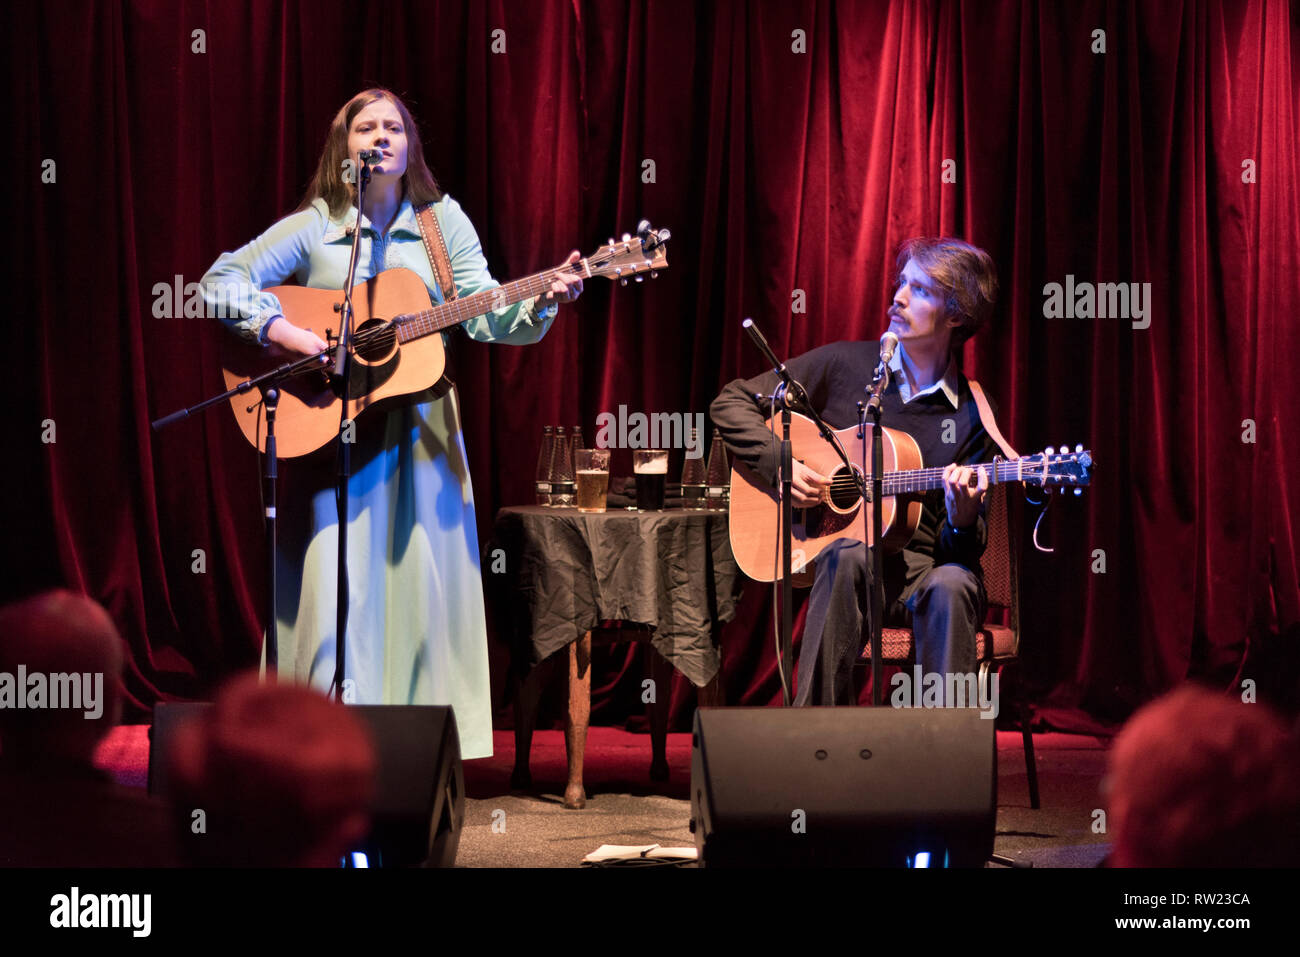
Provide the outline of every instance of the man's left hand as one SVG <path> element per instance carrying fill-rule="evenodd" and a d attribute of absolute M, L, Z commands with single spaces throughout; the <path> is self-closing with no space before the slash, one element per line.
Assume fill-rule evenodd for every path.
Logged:
<path fill-rule="evenodd" d="M 575 301 L 583 290 L 583 277 L 579 274 L 559 270 L 551 287 L 539 300 L 538 308 L 555 303 L 565 303 Z M 582 258 L 579 250 L 574 250 L 566 260 L 566 264 L 572 264 L 577 262 Z"/>
<path fill-rule="evenodd" d="M 945 489 L 945 502 L 949 524 L 956 528 L 968 528 L 978 519 L 980 504 L 988 487 L 987 471 L 979 470 L 978 484 L 972 488 L 969 484 L 972 474 L 975 470 L 969 467 L 950 464 L 942 471 Z"/>

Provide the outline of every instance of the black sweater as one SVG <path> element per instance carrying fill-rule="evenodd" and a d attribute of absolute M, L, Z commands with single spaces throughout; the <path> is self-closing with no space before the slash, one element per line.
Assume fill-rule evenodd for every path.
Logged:
<path fill-rule="evenodd" d="M 959 375 L 958 408 L 954 411 L 942 389 L 904 403 L 895 380 L 882 396 L 882 426 L 911 434 L 921 450 L 923 467 L 940 467 L 951 463 L 970 464 L 990 461 L 999 450 L 982 425 L 966 377 Z M 843 341 L 820 347 L 787 362 L 789 373 L 804 386 L 812 404 L 833 429 L 857 426 L 857 401 L 865 401 L 879 357 L 879 343 Z M 765 422 L 769 408 L 754 398 L 755 393 L 770 394 L 780 381 L 773 371 L 754 378 L 730 382 L 710 406 L 710 414 L 733 457 L 752 468 L 770 484 L 775 485 L 779 448 Z M 947 521 L 942 489 L 922 494 L 923 512 L 916 532 L 905 548 L 904 559 L 910 570 L 908 577 L 930 565 L 960 563 L 978 574 L 986 537 L 983 509 L 974 529 L 956 530 Z M 942 442 L 946 420 L 953 420 L 952 443 Z"/>

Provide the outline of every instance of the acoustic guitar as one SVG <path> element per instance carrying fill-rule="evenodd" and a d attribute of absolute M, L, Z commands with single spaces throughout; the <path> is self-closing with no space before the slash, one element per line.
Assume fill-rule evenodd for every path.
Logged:
<path fill-rule="evenodd" d="M 832 480 L 817 506 L 793 509 L 792 570 L 797 575 L 836 539 L 849 538 L 871 544 L 872 539 L 857 482 L 811 420 L 794 412 L 791 417 L 792 457 Z M 769 487 L 757 473 L 742 463 L 736 463 L 731 470 L 729 525 L 731 546 L 739 567 L 752 579 L 765 582 L 778 580 L 782 568 L 779 489 Z M 942 468 L 924 468 L 920 449 L 915 440 L 902 430 L 882 429 L 883 473 L 882 543 L 887 553 L 903 549 L 915 532 L 923 510 L 919 495 L 943 487 Z M 972 466 L 971 487 L 978 483 L 979 471 L 987 474 L 990 487 L 996 483 L 1017 482 L 1048 488 L 1080 490 L 1090 483 L 1091 455 L 1080 446 L 1074 451 L 1048 449 L 1036 455 Z M 867 447 L 867 463 L 870 467 L 870 431 L 860 440 L 855 427 L 835 431 L 856 474 L 861 474 L 863 446 Z M 768 427 L 779 436 L 780 416 L 767 420 Z"/>
<path fill-rule="evenodd" d="M 573 264 L 565 264 L 474 294 L 432 306 L 424 281 L 408 269 L 390 269 L 353 288 L 354 326 L 354 357 L 347 391 L 353 419 L 374 408 L 432 388 L 443 376 L 446 360 L 441 332 L 475 317 L 548 292 L 558 273 L 636 282 L 667 267 L 667 230 L 655 230 L 642 221 L 637 235 L 610 242 Z M 327 375 L 337 348 L 341 291 L 280 285 L 266 290 L 278 297 L 287 320 L 320 336 L 330 347 L 316 356 L 294 357 L 277 346 L 261 347 L 223 337 L 223 371 L 228 390 L 247 385 L 248 380 L 282 365 L 295 374 L 282 383 L 277 413 L 277 454 L 283 458 L 302 457 L 326 445 L 339 436 L 341 398 L 329 387 Z M 230 399 L 240 428 L 249 442 L 265 450 L 266 431 L 260 403 L 243 391 Z"/>

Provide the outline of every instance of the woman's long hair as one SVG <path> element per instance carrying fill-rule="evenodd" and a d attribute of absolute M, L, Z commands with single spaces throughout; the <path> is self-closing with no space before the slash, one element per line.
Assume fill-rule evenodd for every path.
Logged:
<path fill-rule="evenodd" d="M 385 98 L 394 105 L 401 117 L 407 140 L 407 166 L 402 178 L 405 194 L 415 208 L 441 199 L 443 194 L 426 164 L 418 128 L 405 104 L 391 91 L 381 88 L 370 88 L 352 97 L 337 113 L 330 127 L 317 170 L 297 211 L 305 210 L 316 198 L 323 198 L 328 205 L 331 217 L 337 218 L 356 202 L 356 185 L 344 180 L 343 162 L 349 158 L 348 140 L 351 123 L 359 112 L 372 103 Z"/>

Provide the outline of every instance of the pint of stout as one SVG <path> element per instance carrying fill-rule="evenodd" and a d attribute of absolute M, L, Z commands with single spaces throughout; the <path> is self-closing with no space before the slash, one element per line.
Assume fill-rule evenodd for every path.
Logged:
<path fill-rule="evenodd" d="M 638 511 L 658 511 L 663 509 L 668 460 L 668 452 L 664 450 L 634 450 L 633 456 L 637 503 Z"/>
<path fill-rule="evenodd" d="M 576 464 L 577 506 L 580 512 L 602 513 L 606 511 L 606 506 L 609 476 L 609 451 L 604 449 L 583 449 L 576 452 Z"/>

